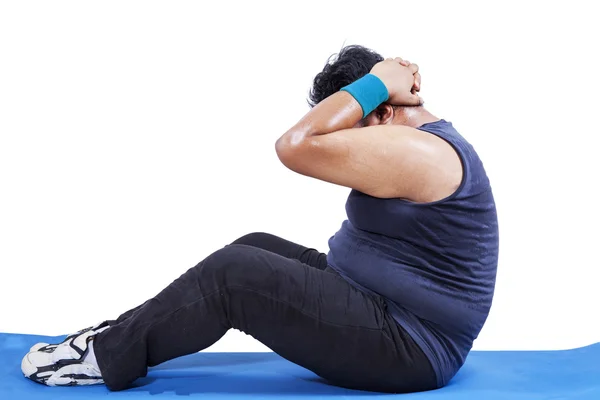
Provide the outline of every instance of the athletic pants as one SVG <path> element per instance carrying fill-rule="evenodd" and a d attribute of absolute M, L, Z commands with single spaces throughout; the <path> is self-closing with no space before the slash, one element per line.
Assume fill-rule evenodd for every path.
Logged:
<path fill-rule="evenodd" d="M 109 323 L 111 327 L 94 337 L 94 350 L 106 386 L 113 391 L 126 389 L 137 378 L 146 376 L 148 368 L 178 357 L 201 351 L 215 343 L 230 329 L 237 329 L 253 337 L 282 357 L 313 372 L 332 384 L 347 388 L 371 391 L 401 393 L 436 389 L 436 378 L 430 363 L 422 351 L 387 311 L 384 299 L 358 290 L 328 266 L 325 254 L 266 233 L 253 233 L 239 239 L 212 254 L 182 275 L 153 298 Z"/>

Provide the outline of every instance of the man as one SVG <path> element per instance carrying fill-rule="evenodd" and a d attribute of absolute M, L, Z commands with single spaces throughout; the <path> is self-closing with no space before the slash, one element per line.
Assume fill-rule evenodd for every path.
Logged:
<path fill-rule="evenodd" d="M 473 147 L 447 122 L 426 111 L 418 94 L 421 82 L 417 66 L 399 58 L 383 60 L 379 54 L 360 46 L 348 46 L 316 76 L 309 100 L 312 110 L 277 141 L 276 151 L 283 164 L 297 173 L 352 188 L 346 206 L 348 218 L 330 241 L 327 255 L 268 234 L 250 234 L 209 256 L 147 302 L 114 320 L 76 333 L 57 345 L 36 344 L 23 359 L 22 370 L 29 379 L 52 386 L 105 383 L 110 390 L 121 390 L 146 373 L 148 367 L 207 348 L 222 337 L 228 329 L 235 328 L 253 336 L 281 356 L 308 369 L 336 385 L 356 389 L 387 392 L 415 392 L 445 386 L 463 364 L 488 315 L 493 296 L 498 256 L 498 228 L 494 198 L 483 166 Z"/>

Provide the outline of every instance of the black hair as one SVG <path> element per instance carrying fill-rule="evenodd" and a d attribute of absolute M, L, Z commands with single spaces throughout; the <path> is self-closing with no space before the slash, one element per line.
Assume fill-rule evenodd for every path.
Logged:
<path fill-rule="evenodd" d="M 382 56 L 374 51 L 365 47 L 358 45 L 350 45 L 342 48 L 339 53 L 330 56 L 322 72 L 316 75 L 307 100 L 310 107 L 314 107 L 324 99 L 337 92 L 343 87 L 352 83 L 358 79 L 368 74 L 375 64 L 384 60 Z"/>

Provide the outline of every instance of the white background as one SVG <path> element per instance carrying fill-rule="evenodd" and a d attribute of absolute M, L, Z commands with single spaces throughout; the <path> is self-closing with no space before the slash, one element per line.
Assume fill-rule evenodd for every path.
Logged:
<path fill-rule="evenodd" d="M 317 1 L 287 2 L 9 1 L 0 3 L 0 331 L 56 335 L 71 332 L 116 315 L 152 296 L 201 259 L 247 232 L 267 231 L 327 252 L 327 241 L 345 217 L 344 204 L 348 190 L 293 174 L 280 164 L 273 148 L 277 138 L 309 111 L 305 101 L 312 79 L 329 57 L 345 44 L 363 44 L 389 57 L 400 56 L 421 65 L 425 103 L 435 115 L 451 121 L 479 152 L 491 178 L 499 212 L 501 248 L 496 295 L 491 315 L 474 348 L 479 349 L 556 349 L 576 347 L 600 341 L 599 239 L 598 156 L 600 73 L 597 14 L 585 6 L 594 2 L 485 2 Z M 232 331 L 210 351 L 259 351 L 267 349 L 247 335 Z"/>

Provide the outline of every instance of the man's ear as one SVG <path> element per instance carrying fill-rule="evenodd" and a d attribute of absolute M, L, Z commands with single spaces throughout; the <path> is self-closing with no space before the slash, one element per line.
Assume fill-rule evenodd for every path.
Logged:
<path fill-rule="evenodd" d="M 378 120 L 378 125 L 386 125 L 392 123 L 394 116 L 394 110 L 393 106 L 387 103 L 384 103 L 377 107 L 375 111 L 376 116 Z"/>

